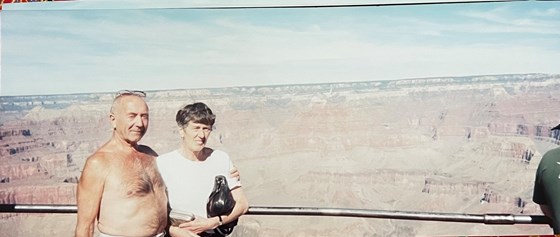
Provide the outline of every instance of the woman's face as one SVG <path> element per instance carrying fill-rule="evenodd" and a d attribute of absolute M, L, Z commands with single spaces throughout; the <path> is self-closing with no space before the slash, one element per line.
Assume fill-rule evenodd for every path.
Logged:
<path fill-rule="evenodd" d="M 192 122 L 188 122 L 186 126 L 183 126 L 180 130 L 180 134 L 182 138 L 183 143 L 186 148 L 194 152 L 201 151 L 205 146 L 209 136 L 212 130 L 212 126 L 200 123 Z"/>

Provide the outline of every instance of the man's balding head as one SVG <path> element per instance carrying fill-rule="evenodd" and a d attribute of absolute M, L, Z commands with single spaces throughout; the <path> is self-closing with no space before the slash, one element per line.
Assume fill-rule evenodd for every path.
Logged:
<path fill-rule="evenodd" d="M 126 91 L 126 93 L 118 94 L 115 98 L 111 107 L 110 119 L 114 132 L 114 136 L 116 136 L 128 143 L 135 145 L 144 135 L 147 131 L 149 119 L 149 109 L 144 99 L 146 93 L 132 92 Z"/>

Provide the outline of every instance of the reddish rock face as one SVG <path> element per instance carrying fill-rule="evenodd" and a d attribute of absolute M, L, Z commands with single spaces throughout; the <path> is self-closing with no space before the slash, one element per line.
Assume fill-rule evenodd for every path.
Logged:
<path fill-rule="evenodd" d="M 551 75 L 510 75 L 500 76 L 367 82 L 339 84 L 279 86 L 166 91 L 148 92 L 147 102 L 150 108 L 150 128 L 141 143 L 149 145 L 161 154 L 179 147 L 179 137 L 174 120 L 176 110 L 186 103 L 201 101 L 209 105 L 217 115 L 216 127 L 210 138 L 209 146 L 227 151 L 241 171 L 244 188 L 251 205 L 341 207 L 365 209 L 441 212 L 450 213 L 487 213 L 542 214 L 531 200 L 535 169 L 543 153 L 558 145 L 560 134 L 550 131 L 560 120 L 556 109 L 560 102 L 560 77 Z M 108 112 L 112 98 L 109 94 L 37 96 L 2 98 L 0 116 L 0 199 L 1 203 L 75 204 L 75 185 L 86 158 L 110 137 Z M 235 231 L 253 236 L 294 236 L 393 235 L 398 236 L 441 235 L 547 234 L 551 230 L 546 226 L 485 226 L 478 224 L 468 224 L 341 218 L 245 216 Z M 34 222 L 35 215 L 2 215 L 0 224 Z M 6 233 L 24 233 L 18 229 Z M 60 225 L 60 229 L 68 229 L 68 225 Z"/>

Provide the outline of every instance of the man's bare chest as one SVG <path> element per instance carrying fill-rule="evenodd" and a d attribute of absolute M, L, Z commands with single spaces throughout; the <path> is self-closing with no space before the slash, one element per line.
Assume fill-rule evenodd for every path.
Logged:
<path fill-rule="evenodd" d="M 136 158 L 116 165 L 111 171 L 106 183 L 107 188 L 111 188 L 117 190 L 118 193 L 126 197 L 142 197 L 151 194 L 160 193 L 164 191 L 164 185 L 161 176 L 157 170 L 155 163 L 151 160 L 146 160 L 149 158 Z"/>

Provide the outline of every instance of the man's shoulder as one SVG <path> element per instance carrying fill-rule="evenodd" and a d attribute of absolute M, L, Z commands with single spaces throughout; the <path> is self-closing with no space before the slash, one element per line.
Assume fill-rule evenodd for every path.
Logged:
<path fill-rule="evenodd" d="M 111 151 L 105 148 L 106 147 L 102 147 L 96 151 L 86 159 L 91 162 L 104 162 L 108 161 L 109 156 L 110 158 Z"/>
<path fill-rule="evenodd" d="M 558 162 L 560 162 L 560 147 L 559 147 L 546 151 L 548 152 L 545 152 L 540 161 L 538 170 L 542 170 Z"/>
<path fill-rule="evenodd" d="M 543 159 L 547 158 L 548 159 L 559 159 L 560 161 L 560 147 L 559 147 L 552 149 L 548 151 L 543 155 Z"/>
<path fill-rule="evenodd" d="M 104 149 L 100 149 L 88 157 L 86 161 L 89 166 L 95 165 L 93 166 L 108 166 L 110 165 L 111 157 L 111 152 L 108 151 Z"/>
<path fill-rule="evenodd" d="M 146 145 L 138 145 L 138 151 L 140 151 L 141 152 L 152 156 L 157 157 L 158 155 L 152 148 Z"/>
<path fill-rule="evenodd" d="M 84 167 L 84 169 L 101 171 L 99 170 L 107 170 L 107 168 L 111 166 L 110 152 L 102 148 L 101 148 L 87 158 L 86 163 Z"/>

